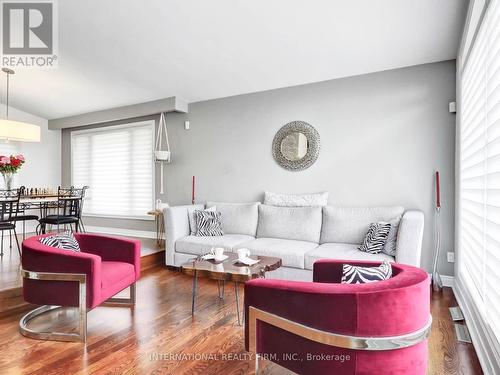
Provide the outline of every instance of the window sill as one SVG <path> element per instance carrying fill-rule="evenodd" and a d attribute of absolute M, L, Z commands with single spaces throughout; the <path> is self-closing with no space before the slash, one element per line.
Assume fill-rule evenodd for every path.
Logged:
<path fill-rule="evenodd" d="M 119 219 L 132 220 L 153 221 L 155 220 L 155 217 L 151 215 L 122 215 L 124 216 L 118 215 L 117 215 L 95 214 L 85 214 L 81 215 L 85 218 L 85 217 L 111 219 Z"/>

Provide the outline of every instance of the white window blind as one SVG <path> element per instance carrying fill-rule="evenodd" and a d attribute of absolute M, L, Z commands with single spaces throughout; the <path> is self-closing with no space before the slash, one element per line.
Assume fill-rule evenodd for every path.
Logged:
<path fill-rule="evenodd" d="M 154 130 L 154 121 L 148 121 L 116 126 L 72 132 L 71 136 L 72 158 L 72 185 L 79 187 L 86 185 L 90 186 L 84 205 L 84 214 L 114 217 L 147 218 L 147 212 L 153 208 L 154 171 L 153 154 Z"/>
<path fill-rule="evenodd" d="M 499 0 L 492 0 L 490 4 L 477 36 L 468 61 L 462 73 L 460 110 L 461 122 L 459 146 L 460 144 L 459 235 L 459 255 L 458 264 L 460 276 L 471 293 L 475 303 L 496 340 L 500 341 L 500 266 L 500 11 Z"/>

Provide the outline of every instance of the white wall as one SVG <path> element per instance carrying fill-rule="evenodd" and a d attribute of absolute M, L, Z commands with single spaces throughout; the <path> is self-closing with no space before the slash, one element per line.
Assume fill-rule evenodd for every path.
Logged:
<path fill-rule="evenodd" d="M 48 130 L 48 120 L 11 107 L 9 109 L 9 118 L 13 120 L 23 121 L 35 124 L 41 126 L 41 143 L 35 143 L 11 142 L 6 143 L 0 141 L 0 154 L 12 154 L 11 150 L 15 147 L 16 152 L 23 154 L 26 159 L 25 163 L 16 175 L 14 179 L 14 187 L 18 187 L 22 185 L 29 187 L 48 187 L 57 188 L 61 183 L 61 130 Z M 2 115 L 6 112 L 3 104 L 0 108 Z M 0 185 L 3 186 L 2 181 L 0 181 Z"/>

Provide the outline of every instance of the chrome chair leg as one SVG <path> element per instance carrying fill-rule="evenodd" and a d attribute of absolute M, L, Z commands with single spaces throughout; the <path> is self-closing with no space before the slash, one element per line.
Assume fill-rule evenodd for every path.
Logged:
<path fill-rule="evenodd" d="M 79 307 L 79 326 L 78 333 L 65 333 L 52 331 L 38 332 L 27 327 L 29 322 L 33 319 L 47 312 L 64 308 L 61 306 L 44 305 L 29 312 L 22 317 L 19 324 L 20 328 L 20 332 L 23 336 L 40 340 L 50 340 L 70 342 L 86 342 L 87 320 L 87 313 L 86 308 Z"/>
<path fill-rule="evenodd" d="M 130 290 L 129 298 L 116 297 L 112 297 L 105 301 L 101 306 L 114 305 L 121 305 L 134 306 L 136 302 L 136 283 L 134 283 L 129 286 Z"/>
<path fill-rule="evenodd" d="M 59 273 L 39 272 L 21 270 L 21 276 L 26 279 L 39 280 L 64 281 L 77 281 L 79 284 L 79 326 L 78 333 L 67 333 L 51 331 L 36 331 L 28 328 L 28 323 L 33 319 L 49 311 L 61 308 L 61 306 L 57 306 L 45 305 L 37 308 L 29 312 L 22 317 L 19 323 L 20 333 L 24 336 L 35 339 L 44 340 L 67 341 L 75 342 L 76 341 L 86 342 L 87 328 L 87 312 L 86 289 L 86 274 Z"/>

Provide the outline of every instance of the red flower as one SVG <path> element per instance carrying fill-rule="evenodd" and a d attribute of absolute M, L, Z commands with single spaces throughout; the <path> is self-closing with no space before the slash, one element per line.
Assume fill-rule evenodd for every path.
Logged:
<path fill-rule="evenodd" d="M 21 161 L 20 160 L 15 158 L 11 158 L 11 165 L 15 167 L 18 167 L 21 163 Z"/>

